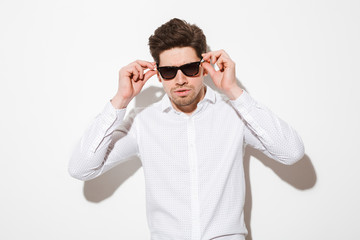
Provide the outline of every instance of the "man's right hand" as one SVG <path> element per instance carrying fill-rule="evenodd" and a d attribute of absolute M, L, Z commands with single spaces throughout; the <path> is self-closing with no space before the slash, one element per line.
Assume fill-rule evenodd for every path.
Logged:
<path fill-rule="evenodd" d="M 126 108 L 130 101 L 138 94 L 139 94 L 146 81 L 154 75 L 156 74 L 155 66 L 155 62 L 151 62 L 140 60 L 138 60 L 124 67 L 119 71 L 119 75 L 118 90 L 115 96 L 111 100 L 112 105 L 117 109 Z M 151 69 L 145 73 L 143 72 L 148 69 Z"/>

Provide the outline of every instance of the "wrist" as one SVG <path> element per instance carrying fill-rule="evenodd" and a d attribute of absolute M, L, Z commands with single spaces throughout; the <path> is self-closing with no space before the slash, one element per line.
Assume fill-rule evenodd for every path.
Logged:
<path fill-rule="evenodd" d="M 239 97 L 240 97 L 243 92 L 243 90 L 237 85 L 235 86 L 230 88 L 225 91 L 224 92 L 227 97 L 231 100 L 235 100 Z"/>
<path fill-rule="evenodd" d="M 117 109 L 122 109 L 126 108 L 129 103 L 131 100 L 123 98 L 117 95 L 115 95 L 110 101 L 114 108 Z"/>

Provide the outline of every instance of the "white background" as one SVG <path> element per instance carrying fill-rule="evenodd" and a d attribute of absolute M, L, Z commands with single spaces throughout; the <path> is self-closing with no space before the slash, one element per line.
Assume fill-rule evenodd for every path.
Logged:
<path fill-rule="evenodd" d="M 306 157 L 293 166 L 281 165 L 255 152 L 249 151 L 244 159 L 247 177 L 246 220 L 249 230 L 248 240 L 337 240 L 342 239 L 355 240 L 360 238 L 359 150 L 360 122 L 359 92 L 360 70 L 360 2 L 347 0 L 202 1 L 106 1 L 72 0 L 50 1 L 0 0 L 0 107 L 1 111 L 0 138 L 1 173 L 0 178 L 0 239 L 149 239 L 145 210 L 144 179 L 140 161 L 134 158 L 96 179 L 85 183 L 69 177 L 67 167 L 73 147 L 89 124 L 116 92 L 118 71 L 123 66 L 137 59 L 151 60 L 147 44 L 148 38 L 158 26 L 174 17 L 182 18 L 201 27 L 207 36 L 208 44 L 212 50 L 225 49 L 236 63 L 237 76 L 240 82 L 255 99 L 263 103 L 294 127 L 302 137 L 306 148 Z M 131 106 L 148 104 L 155 98 L 150 94 L 138 97 Z M 154 76 L 146 85 L 154 93 L 160 85 Z"/>

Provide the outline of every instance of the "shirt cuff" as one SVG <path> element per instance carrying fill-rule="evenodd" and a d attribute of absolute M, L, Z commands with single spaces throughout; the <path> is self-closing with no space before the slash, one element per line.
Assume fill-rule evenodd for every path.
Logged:
<path fill-rule="evenodd" d="M 91 152 L 95 152 L 97 148 L 98 148 L 104 137 L 108 132 L 113 130 L 122 123 L 123 120 L 126 112 L 126 108 L 124 109 L 115 109 L 111 103 L 112 102 L 108 101 L 101 112 L 97 117 L 99 125 L 97 125 L 99 130 L 95 137 L 94 138 L 93 144 L 91 147 Z"/>
<path fill-rule="evenodd" d="M 238 110 L 241 115 L 247 115 L 256 105 L 257 103 L 244 89 L 243 92 L 237 99 L 233 100 L 229 100 L 233 107 L 234 107 Z"/>
<path fill-rule="evenodd" d="M 115 109 L 109 100 L 105 105 L 101 113 L 102 119 L 105 126 L 110 126 L 118 122 L 122 122 L 122 121 L 124 118 L 126 112 L 126 108 L 122 109 Z"/>

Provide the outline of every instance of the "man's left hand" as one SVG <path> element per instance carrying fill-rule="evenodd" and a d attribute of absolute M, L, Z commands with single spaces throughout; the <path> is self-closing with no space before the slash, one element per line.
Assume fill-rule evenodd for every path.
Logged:
<path fill-rule="evenodd" d="M 232 100 L 234 100 L 240 96 L 243 91 L 238 85 L 236 81 L 235 70 L 235 64 L 229 56 L 224 50 L 219 50 L 217 51 L 213 51 L 202 54 L 203 60 L 202 67 L 208 72 L 212 79 L 216 87 L 218 88 Z M 219 70 L 215 70 L 211 63 L 218 66 Z"/>

